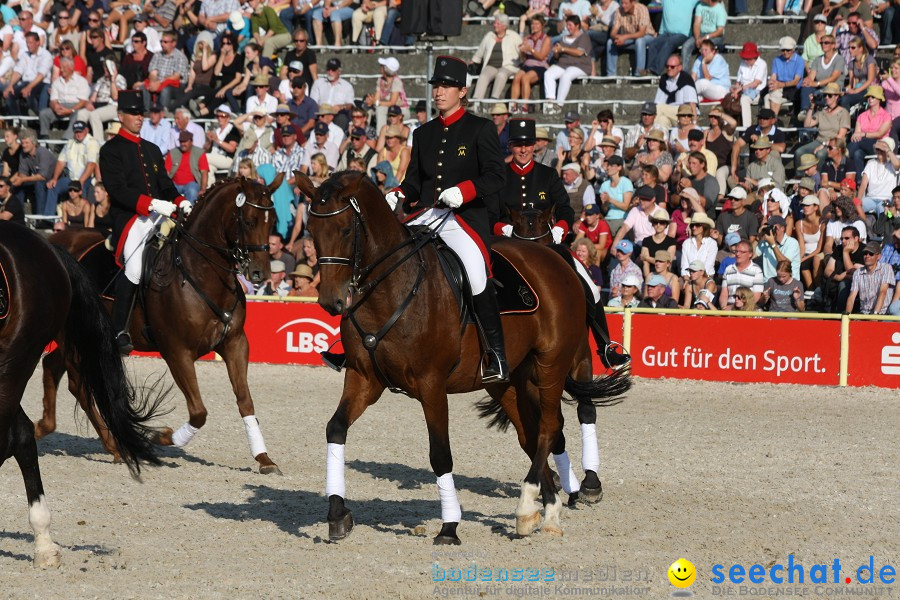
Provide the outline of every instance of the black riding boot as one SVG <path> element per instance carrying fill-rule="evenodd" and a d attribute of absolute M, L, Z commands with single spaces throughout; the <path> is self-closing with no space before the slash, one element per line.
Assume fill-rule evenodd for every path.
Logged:
<path fill-rule="evenodd" d="M 482 373 L 482 380 L 484 384 L 509 381 L 509 375 L 499 309 L 492 281 L 488 280 L 486 289 L 480 294 L 473 296 L 474 306 L 476 317 L 481 325 L 488 347 L 488 361 Z"/>
<path fill-rule="evenodd" d="M 615 368 L 625 364 L 631 361 L 631 356 L 626 352 L 622 346 L 611 342 L 604 310 L 602 300 L 596 303 L 591 302 L 593 297 L 589 297 L 589 304 L 592 303 L 594 307 L 593 318 L 596 324 L 592 324 L 591 329 L 598 348 L 598 354 L 603 364 L 608 368 Z"/>
<path fill-rule="evenodd" d="M 138 286 L 130 282 L 122 272 L 116 284 L 116 294 L 112 314 L 113 326 L 116 333 L 116 342 L 121 354 L 127 356 L 133 349 L 133 345 L 128 329 L 129 320 Z"/>

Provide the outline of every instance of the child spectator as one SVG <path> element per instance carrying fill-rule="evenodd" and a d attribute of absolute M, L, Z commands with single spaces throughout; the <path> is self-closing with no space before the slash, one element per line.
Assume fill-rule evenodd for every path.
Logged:
<path fill-rule="evenodd" d="M 750 289 L 744 286 L 739 286 L 735 293 L 734 298 L 733 310 L 738 311 L 744 311 L 751 312 L 757 310 L 755 295 Z"/>
<path fill-rule="evenodd" d="M 791 265 L 789 261 L 779 261 L 776 267 L 776 276 L 767 280 L 759 303 L 761 307 L 771 312 L 796 312 L 805 310 L 804 287 L 799 281 L 793 279 L 791 272 Z"/>

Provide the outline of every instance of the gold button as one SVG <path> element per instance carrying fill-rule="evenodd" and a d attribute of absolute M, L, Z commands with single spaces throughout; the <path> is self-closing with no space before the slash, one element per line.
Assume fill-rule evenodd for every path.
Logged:
<path fill-rule="evenodd" d="M 442 188 L 438 187 L 436 188 L 436 192 L 441 192 L 442 190 Z"/>
<path fill-rule="evenodd" d="M 437 175 L 437 179 L 439 180 L 442 179 L 442 175 L 438 174 L 440 175 Z"/>
<path fill-rule="evenodd" d="M 442 162 L 438 162 L 437 165 L 439 167 L 441 167 L 442 166 Z"/>
<path fill-rule="evenodd" d="M 443 129 L 444 133 L 445 132 L 449 131 L 449 128 L 445 126 Z"/>
<path fill-rule="evenodd" d="M 446 139 L 442 139 L 441 142 L 442 143 L 446 143 L 447 140 Z"/>
<path fill-rule="evenodd" d="M 445 152 L 442 150 L 443 149 L 439 150 L 439 154 L 441 155 Z"/>

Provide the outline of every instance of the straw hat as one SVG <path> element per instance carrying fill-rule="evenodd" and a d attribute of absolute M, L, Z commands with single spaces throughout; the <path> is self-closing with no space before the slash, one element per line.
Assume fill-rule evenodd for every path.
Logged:
<path fill-rule="evenodd" d="M 805 171 L 813 166 L 817 165 L 818 161 L 814 154 L 803 154 L 800 159 L 797 169 L 799 171 Z"/>
<path fill-rule="evenodd" d="M 407 138 L 404 127 L 399 125 L 392 125 L 387 128 L 385 136 L 388 137 L 394 137 L 406 140 Z"/>
<path fill-rule="evenodd" d="M 645 140 L 653 140 L 665 143 L 666 141 L 664 132 L 659 129 L 653 128 L 645 135 Z"/>
<path fill-rule="evenodd" d="M 878 99 L 883 103 L 885 102 L 885 97 L 884 92 L 882 86 L 878 85 L 870 85 L 867 89 L 865 95 L 866 98 L 870 97 L 874 97 Z"/>
<path fill-rule="evenodd" d="M 292 278 L 295 277 L 305 277 L 311 280 L 315 279 L 314 278 L 313 272 L 310 266 L 305 264 L 298 264 L 293 272 L 288 276 Z"/>
<path fill-rule="evenodd" d="M 686 221 L 690 225 L 697 224 L 706 225 L 711 228 L 715 227 L 715 224 L 709 216 L 705 213 L 701 212 L 697 212 L 691 217 Z"/>

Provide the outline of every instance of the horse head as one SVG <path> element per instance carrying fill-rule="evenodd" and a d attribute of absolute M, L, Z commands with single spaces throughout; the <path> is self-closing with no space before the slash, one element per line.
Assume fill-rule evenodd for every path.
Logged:
<path fill-rule="evenodd" d="M 208 191 L 197 204 L 189 219 L 188 231 L 197 238 L 206 241 L 224 253 L 238 268 L 247 273 L 251 282 L 258 284 L 270 277 L 268 249 L 268 237 L 275 222 L 273 194 L 283 181 L 284 173 L 279 173 L 268 187 L 245 177 L 232 178 L 219 182 Z"/>
<path fill-rule="evenodd" d="M 533 207 L 528 207 L 522 210 L 508 209 L 513 230 L 513 237 L 538 242 L 548 246 L 552 241 L 551 230 L 554 224 L 554 209 L 552 205 L 543 211 Z"/>
<path fill-rule="evenodd" d="M 320 267 L 319 304 L 332 315 L 347 313 L 353 304 L 359 285 L 369 272 L 366 266 L 404 235 L 404 230 L 390 209 L 382 194 L 363 172 L 343 171 L 333 175 L 318 188 L 303 173 L 295 172 L 295 180 L 301 192 L 310 199 L 308 229 L 314 240 Z"/>

